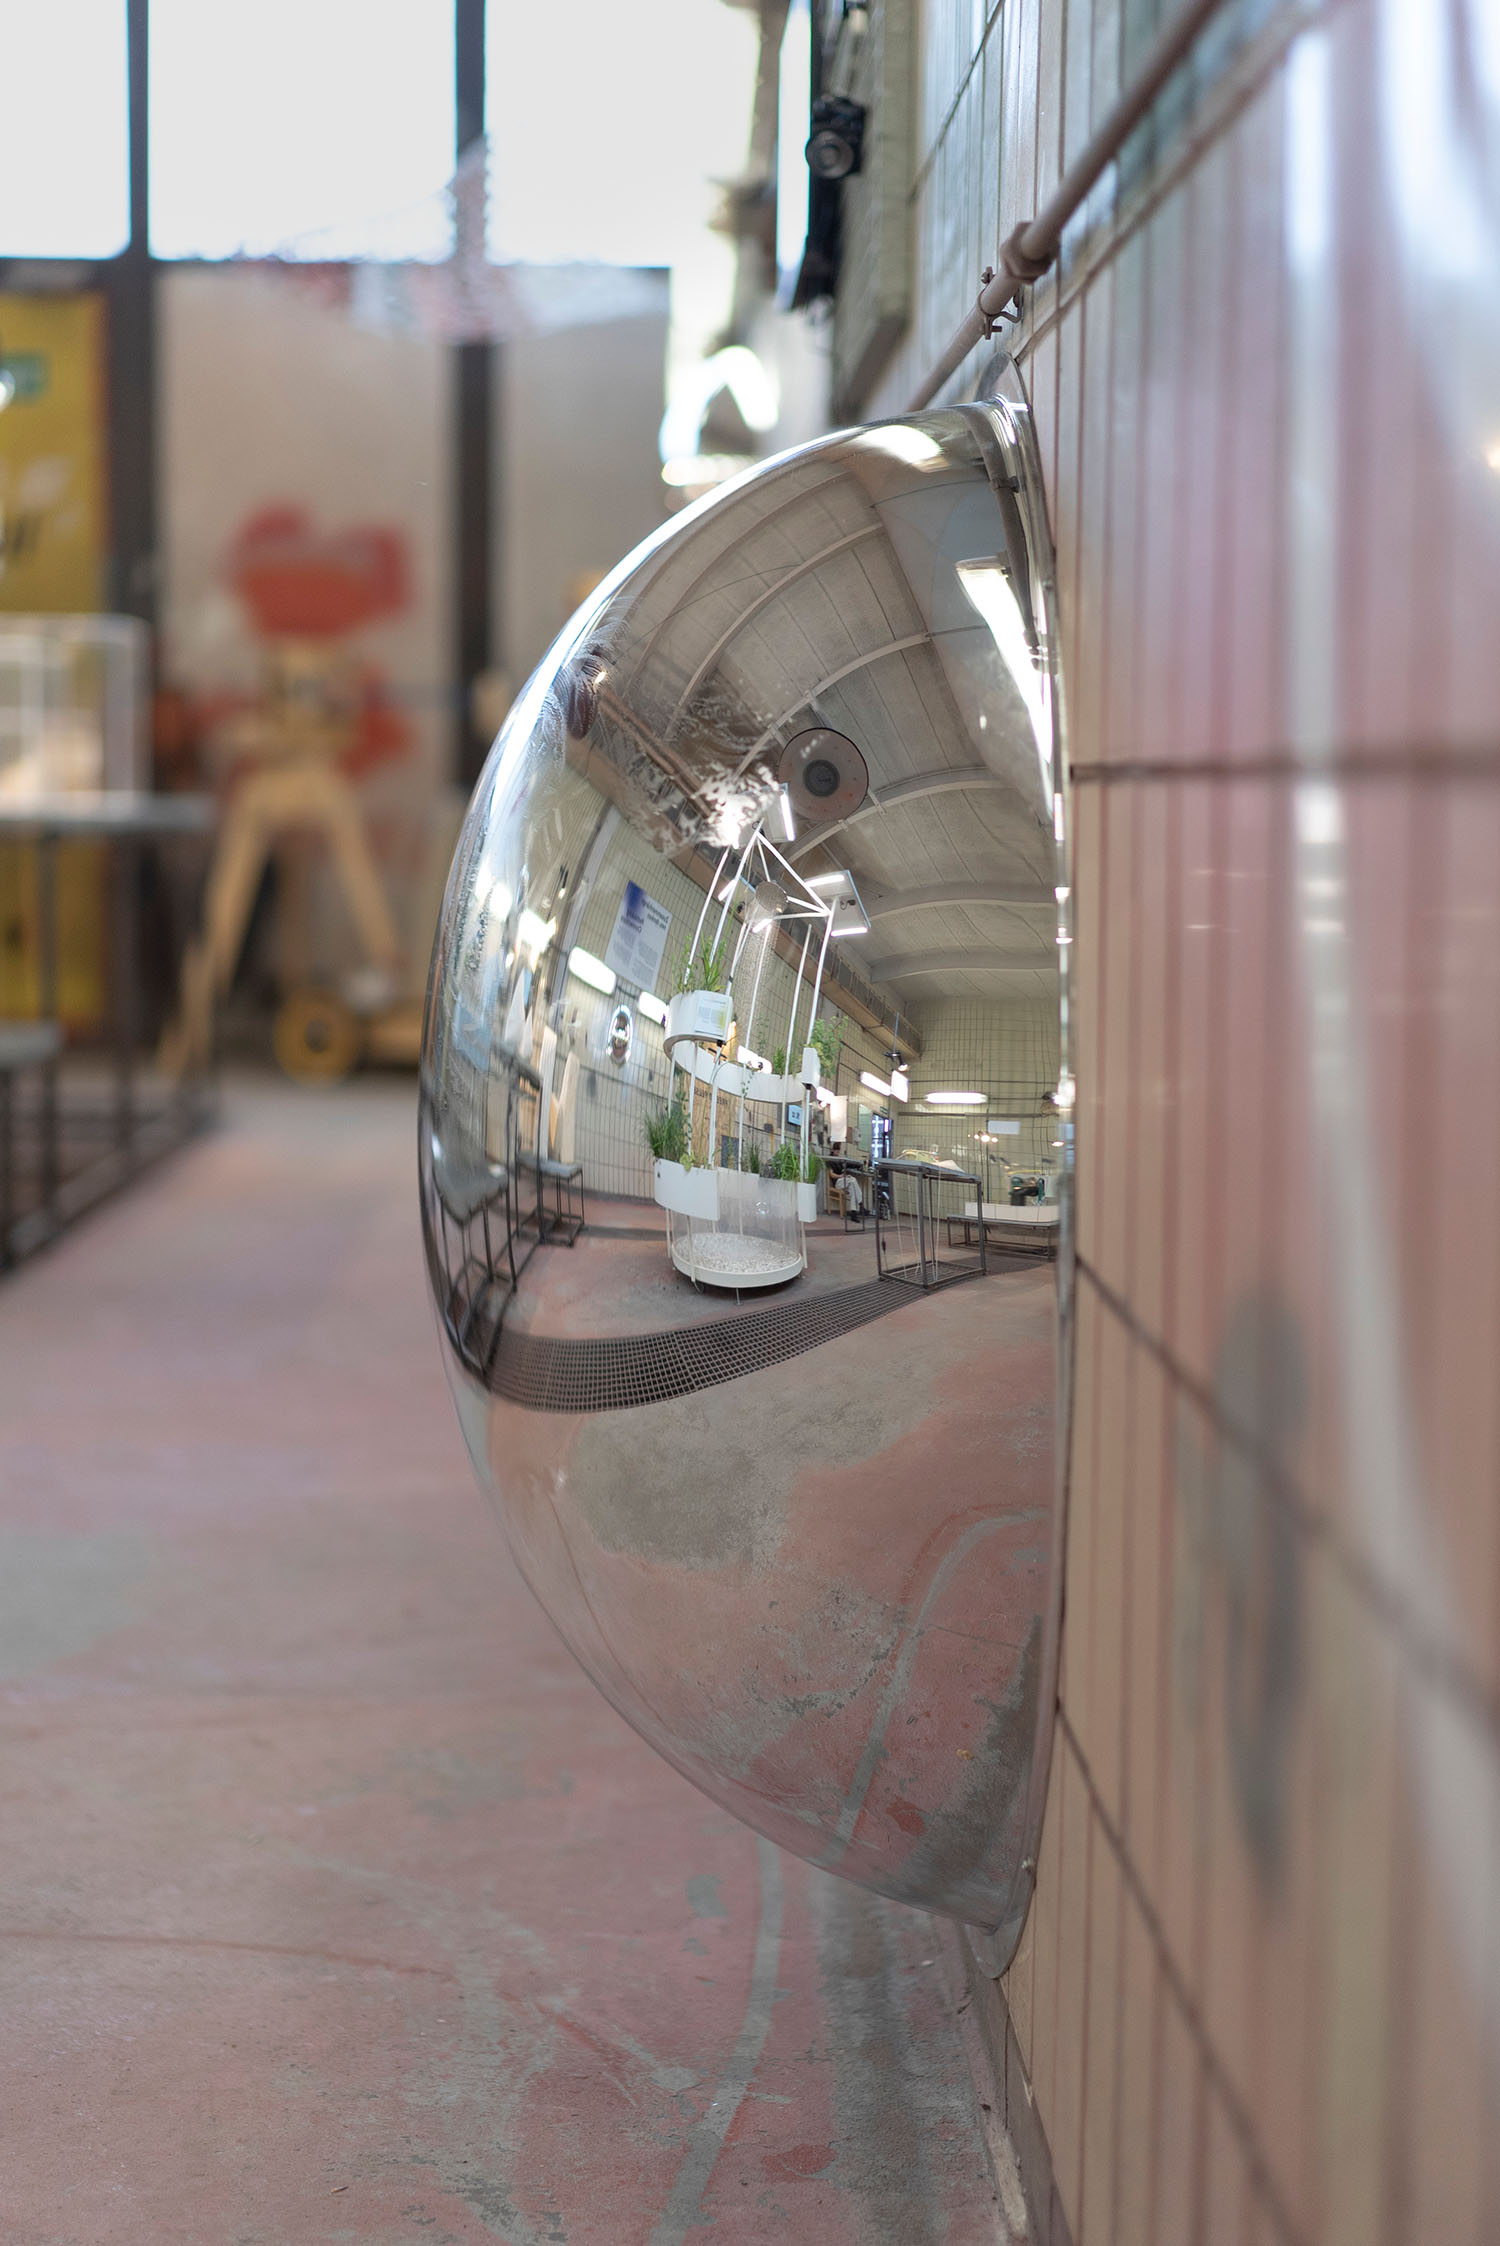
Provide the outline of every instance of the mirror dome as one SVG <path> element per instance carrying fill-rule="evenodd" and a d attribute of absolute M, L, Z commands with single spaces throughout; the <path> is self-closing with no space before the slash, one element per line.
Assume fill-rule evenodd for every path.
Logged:
<path fill-rule="evenodd" d="M 762 466 L 675 518 L 616 570 L 570 623 L 515 703 L 475 793 L 452 869 L 436 947 L 422 1057 L 420 1152 L 426 1263 L 466 1441 L 527 1579 L 577 1657 L 629 1722 L 712 1797 L 786 1848 L 890 1895 L 996 1930 L 1002 1955 L 1023 1921 L 1044 1789 L 1057 1634 L 1056 1461 L 1071 1150 L 1060 939 L 1064 802 L 1049 550 L 1029 418 L 1020 394 L 836 434 Z"/>

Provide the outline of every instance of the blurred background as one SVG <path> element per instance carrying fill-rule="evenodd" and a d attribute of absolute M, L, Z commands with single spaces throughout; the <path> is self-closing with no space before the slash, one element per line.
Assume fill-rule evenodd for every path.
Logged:
<path fill-rule="evenodd" d="M 0 155 L 0 806 L 0 1017 L 52 1021 L 73 1053 L 109 1044 L 164 1058 L 175 1083 L 208 1056 L 270 1057 L 306 1075 L 342 1076 L 357 1058 L 411 1063 L 435 915 L 462 808 L 511 695 L 581 598 L 670 511 L 740 467 L 826 425 L 828 358 L 817 325 L 790 311 L 807 234 L 808 7 L 676 0 L 538 11 L 504 0 L 421 0 L 372 10 L 351 0 L 278 1 L 257 11 L 159 1 L 76 0 L 66 8 L 6 13 L 7 75 L 19 98 Z M 81 799 L 102 789 L 176 796 L 102 836 Z M 49 838 L 15 823 L 25 800 L 74 796 Z M 65 1184 L 87 1150 L 70 1141 L 50 1157 Z M 161 1106 L 134 1088 L 142 1127 L 167 1129 Z M 45 1184 L 14 1179 L 11 1216 Z"/>

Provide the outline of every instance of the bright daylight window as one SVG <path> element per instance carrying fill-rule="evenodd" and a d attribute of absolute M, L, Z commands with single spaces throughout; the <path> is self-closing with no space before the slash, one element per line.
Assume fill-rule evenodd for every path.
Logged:
<path fill-rule="evenodd" d="M 0 134 L 0 256 L 102 258 L 117 254 L 128 238 L 128 169 L 125 0 L 13 0 L 3 11 L 4 121 Z"/>
<path fill-rule="evenodd" d="M 699 0 L 585 0 L 537 7 L 532 0 L 489 0 L 487 11 L 487 131 L 491 147 L 490 243 L 497 258 L 673 265 L 698 252 L 703 230 L 722 192 L 716 184 L 741 160 L 755 64 L 754 15 Z"/>
<path fill-rule="evenodd" d="M 455 134 L 453 0 L 222 0 L 151 0 L 151 234 L 154 253 L 170 258 L 279 254 L 308 259 L 441 257 L 451 248 L 451 218 L 443 188 L 453 172 Z"/>

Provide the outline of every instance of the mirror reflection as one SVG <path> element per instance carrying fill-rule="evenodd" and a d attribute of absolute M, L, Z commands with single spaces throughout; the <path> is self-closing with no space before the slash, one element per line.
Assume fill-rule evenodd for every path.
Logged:
<path fill-rule="evenodd" d="M 1065 802 L 1046 535 L 1026 407 L 1019 394 L 831 437 L 760 469 L 678 517 L 616 572 L 568 628 L 512 710 L 472 805 L 443 908 L 423 1055 L 421 1156 L 428 1269 L 466 1438 L 530 1582 L 578 1657 L 629 1721 L 707 1792 L 782 1845 L 883 1891 L 1015 1936 L 1024 1914 L 1041 1805 L 1055 1640 L 1055 1430 L 1072 1145 L 1061 962 L 1066 956 Z"/>

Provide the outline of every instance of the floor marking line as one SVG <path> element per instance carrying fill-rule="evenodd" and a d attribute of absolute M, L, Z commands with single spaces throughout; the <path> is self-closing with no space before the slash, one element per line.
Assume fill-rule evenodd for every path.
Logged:
<path fill-rule="evenodd" d="M 760 1912 L 746 2013 L 735 2046 L 708 2107 L 694 2125 L 666 2207 L 651 2235 L 650 2246 L 682 2246 L 698 2217 L 700 2203 L 730 2127 L 752 2079 L 768 2034 L 776 1991 L 781 1942 L 783 1889 L 780 1853 L 773 1844 L 756 1835 L 760 1892 Z"/>
<path fill-rule="evenodd" d="M 1008 1524 L 1006 1519 L 992 1518 L 971 1525 L 949 1549 L 933 1571 L 916 1613 L 906 1631 L 843 1804 L 832 1840 L 815 1861 L 821 1868 L 835 1868 L 845 1855 L 864 1808 L 869 1789 L 885 1749 L 885 1737 L 895 1706 L 906 1690 L 928 1625 L 927 1617 L 957 1567 L 975 1545 Z"/>

